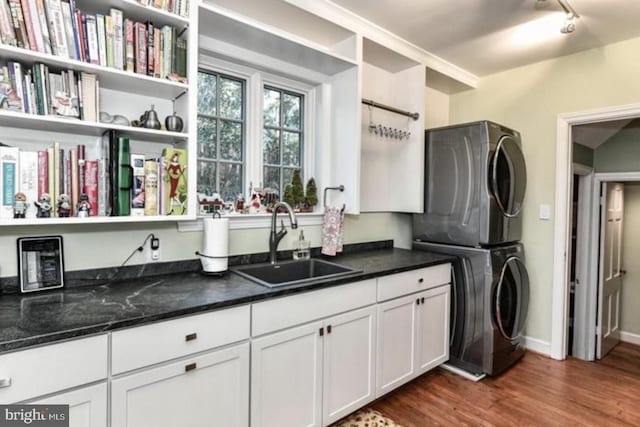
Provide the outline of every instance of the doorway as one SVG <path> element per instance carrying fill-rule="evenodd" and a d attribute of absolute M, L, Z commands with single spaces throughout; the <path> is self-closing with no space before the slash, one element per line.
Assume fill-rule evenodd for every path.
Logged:
<path fill-rule="evenodd" d="M 552 300 L 552 331 L 550 356 L 558 360 L 566 359 L 568 352 L 568 332 L 570 289 L 568 285 L 570 270 L 570 242 L 571 208 L 572 156 L 572 130 L 574 126 L 618 120 L 629 120 L 640 117 L 640 104 L 611 107 L 590 111 L 562 114 L 558 116 L 557 137 L 554 245 L 553 283 Z M 589 303 L 587 310 L 587 317 L 592 313 L 596 313 L 595 307 L 590 307 L 596 299 L 595 286 L 588 282 L 584 287 Z M 598 245 L 590 245 L 588 251 L 590 259 L 598 259 Z M 598 275 L 597 262 L 589 264 L 589 279 Z M 586 337 L 587 344 L 595 335 L 595 321 L 588 320 L 587 325 L 593 325 L 593 332 Z M 594 217 L 590 222 L 593 231 Z M 599 188 L 594 179 L 594 189 Z M 640 173 L 636 179 L 640 181 Z M 588 344 L 587 348 L 595 348 Z"/>

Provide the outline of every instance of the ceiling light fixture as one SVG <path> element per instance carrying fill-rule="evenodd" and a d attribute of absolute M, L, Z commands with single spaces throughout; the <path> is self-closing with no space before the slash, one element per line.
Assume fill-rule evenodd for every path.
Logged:
<path fill-rule="evenodd" d="M 569 4 L 567 0 L 557 0 L 560 5 L 563 9 L 566 14 L 566 19 L 563 25 L 559 31 L 564 34 L 569 34 L 575 31 L 575 19 L 580 17 L 573 7 Z"/>
<path fill-rule="evenodd" d="M 580 16 L 575 10 L 568 2 L 568 0 L 556 0 L 566 14 L 565 21 L 559 31 L 563 34 L 569 34 L 574 32 L 576 27 L 575 22 L 576 19 L 580 18 Z M 536 3 L 539 4 L 546 3 L 547 0 L 536 0 Z"/>

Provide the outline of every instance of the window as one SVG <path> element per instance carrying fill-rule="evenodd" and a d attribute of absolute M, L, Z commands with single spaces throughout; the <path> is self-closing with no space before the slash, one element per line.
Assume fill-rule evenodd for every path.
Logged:
<path fill-rule="evenodd" d="M 303 130 L 303 114 L 304 96 L 299 94 L 269 86 L 264 86 L 263 91 L 263 170 L 264 186 L 277 190 L 281 196 L 284 192 L 284 186 L 291 181 L 294 170 L 302 170 L 302 159 L 304 135 Z"/>
<path fill-rule="evenodd" d="M 223 200 L 233 200 L 238 194 L 243 193 L 244 183 L 245 111 L 245 80 L 201 70 L 198 74 L 198 114 L 197 118 L 198 132 L 198 166 L 197 191 L 200 195 L 211 196 L 215 193 L 219 194 Z"/>
<path fill-rule="evenodd" d="M 294 171 L 304 172 L 303 183 L 314 174 L 314 163 L 308 154 L 313 152 L 313 104 L 315 97 L 315 90 L 313 86 L 244 66 L 216 59 L 212 61 L 204 59 L 198 74 L 197 119 L 197 189 L 200 215 L 204 215 L 221 208 L 237 215 L 242 204 L 234 203 L 240 194 L 244 196 L 245 202 L 251 200 L 251 191 L 257 190 L 267 195 L 260 209 L 245 203 L 242 213 L 267 213 L 269 208 L 265 204 L 272 200 L 271 193 L 277 193 L 282 200 L 285 186 L 291 182 Z M 225 206 L 220 206 L 214 195 L 218 195 Z"/>

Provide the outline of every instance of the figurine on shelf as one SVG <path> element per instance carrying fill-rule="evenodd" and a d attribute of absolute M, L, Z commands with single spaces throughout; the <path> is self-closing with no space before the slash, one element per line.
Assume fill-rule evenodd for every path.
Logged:
<path fill-rule="evenodd" d="M 238 195 L 235 200 L 234 207 L 235 212 L 242 213 L 244 213 L 245 207 L 245 199 L 243 194 L 238 194 Z"/>
<path fill-rule="evenodd" d="M 40 197 L 39 201 L 33 202 L 37 208 L 37 217 L 42 218 L 49 218 L 51 215 L 52 206 L 51 205 L 51 198 L 48 193 L 43 193 Z"/>
<path fill-rule="evenodd" d="M 254 192 L 251 197 L 251 199 L 249 205 L 249 213 L 260 213 L 262 207 L 261 200 L 260 196 L 258 192 Z"/>
<path fill-rule="evenodd" d="M 58 213 L 58 217 L 69 217 L 70 215 L 71 209 L 71 205 L 70 200 L 68 195 L 64 194 L 60 194 L 58 197 L 57 201 Z"/>
<path fill-rule="evenodd" d="M 26 212 L 29 205 L 26 201 L 26 197 L 24 193 L 19 192 L 14 195 L 14 218 L 25 218 Z"/>
<path fill-rule="evenodd" d="M 91 208 L 91 204 L 90 204 L 88 195 L 84 193 L 82 193 L 79 197 L 79 201 L 77 204 L 77 217 L 88 217 L 90 216 Z"/>

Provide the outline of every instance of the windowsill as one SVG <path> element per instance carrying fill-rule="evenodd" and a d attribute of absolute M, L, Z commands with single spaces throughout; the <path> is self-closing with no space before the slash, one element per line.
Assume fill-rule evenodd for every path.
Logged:
<path fill-rule="evenodd" d="M 247 214 L 222 216 L 229 219 L 229 229 L 247 229 L 270 228 L 271 224 L 272 214 Z M 299 227 L 307 226 L 322 225 L 323 212 L 313 212 L 311 213 L 296 213 L 297 222 Z M 177 223 L 177 228 L 179 232 L 197 232 L 203 230 L 203 224 L 202 217 L 198 217 L 195 221 L 181 221 Z M 279 213 L 277 219 L 284 219 L 289 215 L 285 213 Z"/>

